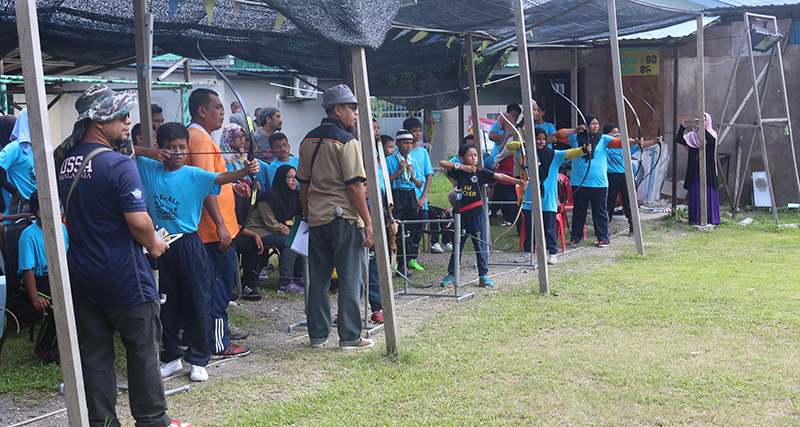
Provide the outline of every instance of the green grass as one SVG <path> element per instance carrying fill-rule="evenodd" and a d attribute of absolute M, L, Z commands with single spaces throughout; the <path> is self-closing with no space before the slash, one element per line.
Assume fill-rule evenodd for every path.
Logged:
<path fill-rule="evenodd" d="M 661 242 L 648 244 L 644 258 L 624 250 L 612 260 L 585 258 L 565 264 L 551 275 L 551 289 L 559 297 L 538 295 L 530 290 L 534 283 L 519 283 L 459 305 L 447 306 L 402 335 L 399 354 L 389 357 L 378 351 L 353 355 L 338 351 L 298 350 L 275 373 L 219 380 L 179 398 L 170 405 L 192 420 L 193 409 L 206 402 L 226 401 L 225 412 L 193 420 L 196 425 L 630 425 L 800 425 L 800 351 L 796 343 L 800 323 L 798 273 L 800 234 L 797 230 L 768 231 L 724 225 L 712 233 L 692 232 L 680 237 L 665 234 Z"/>

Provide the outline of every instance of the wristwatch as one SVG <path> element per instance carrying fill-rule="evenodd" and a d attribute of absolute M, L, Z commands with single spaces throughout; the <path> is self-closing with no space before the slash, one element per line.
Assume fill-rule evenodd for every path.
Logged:
<path fill-rule="evenodd" d="M 454 169 L 457 170 L 459 169 L 461 165 L 459 163 L 455 163 Z"/>

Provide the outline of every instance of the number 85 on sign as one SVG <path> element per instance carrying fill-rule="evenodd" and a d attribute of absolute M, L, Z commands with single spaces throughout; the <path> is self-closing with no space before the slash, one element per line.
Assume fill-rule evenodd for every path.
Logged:
<path fill-rule="evenodd" d="M 633 48 L 624 48 L 620 50 L 620 59 L 622 75 L 627 76 L 658 75 L 660 71 L 660 53 L 658 48 L 637 49 Z"/>

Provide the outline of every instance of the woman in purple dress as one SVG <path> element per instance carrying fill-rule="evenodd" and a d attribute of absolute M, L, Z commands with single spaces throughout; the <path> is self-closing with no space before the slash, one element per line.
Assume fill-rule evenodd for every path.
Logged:
<path fill-rule="evenodd" d="M 685 146 L 688 152 L 688 163 L 685 177 L 684 188 L 688 190 L 688 215 L 690 224 L 700 224 L 701 215 L 699 169 L 699 149 L 700 145 L 698 131 L 700 118 L 696 119 L 697 124 L 694 131 L 685 134 L 687 121 L 684 117 L 677 133 L 677 142 Z M 718 187 L 719 187 L 718 172 L 716 164 L 717 132 L 713 130 L 711 118 L 708 113 L 704 113 L 705 119 L 706 166 L 707 222 L 711 224 L 720 224 L 720 217 Z"/>

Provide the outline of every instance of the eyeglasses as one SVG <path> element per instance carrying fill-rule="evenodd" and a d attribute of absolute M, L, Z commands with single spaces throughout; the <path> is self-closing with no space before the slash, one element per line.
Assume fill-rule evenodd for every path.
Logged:
<path fill-rule="evenodd" d="M 356 110 L 357 112 L 357 104 L 344 104 L 344 106 L 350 109 L 355 112 Z"/>
<path fill-rule="evenodd" d="M 296 175 L 288 175 L 284 178 L 291 180 L 297 180 Z"/>
<path fill-rule="evenodd" d="M 246 139 L 246 135 L 237 135 L 235 138 L 235 140 L 244 140 Z"/>

